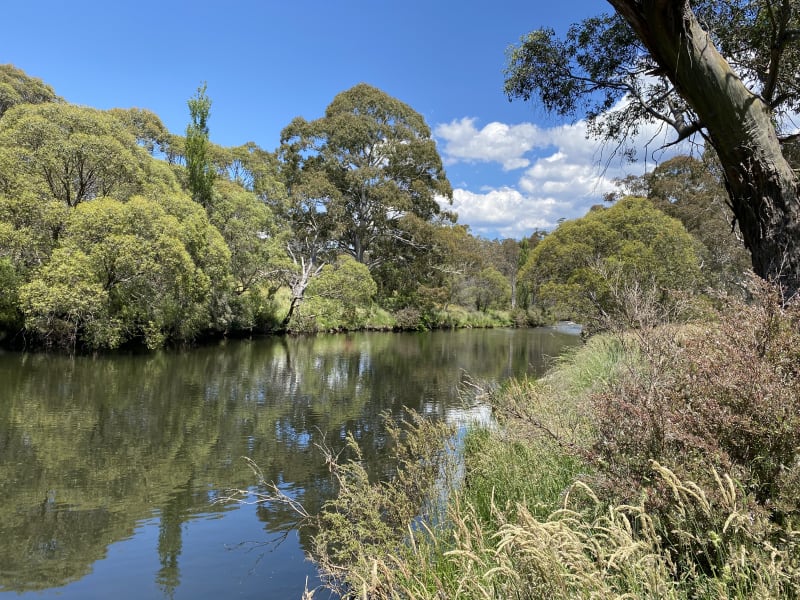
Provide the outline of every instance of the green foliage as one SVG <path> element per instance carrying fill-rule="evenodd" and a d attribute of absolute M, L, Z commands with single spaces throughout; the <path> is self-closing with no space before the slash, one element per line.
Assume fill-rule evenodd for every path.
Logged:
<path fill-rule="evenodd" d="M 535 305 L 542 307 L 551 318 L 576 320 L 590 326 L 596 325 L 602 316 L 618 310 L 618 302 L 612 290 L 639 287 L 660 290 L 661 301 L 668 301 L 667 290 L 696 291 L 701 280 L 696 243 L 679 222 L 654 208 L 648 200 L 637 198 L 625 198 L 610 208 L 592 211 L 583 218 L 566 222 L 535 247 L 519 278 L 527 283 Z"/>
<path fill-rule="evenodd" d="M 331 576 L 330 584 L 345 594 L 367 594 L 371 597 L 389 597 L 394 591 L 374 570 L 376 557 L 402 556 L 411 549 L 406 545 L 407 537 L 416 535 L 411 528 L 411 521 L 420 514 L 434 518 L 440 508 L 437 501 L 437 486 L 444 485 L 453 468 L 452 428 L 443 423 L 435 423 L 416 413 L 410 412 L 403 421 L 387 423 L 387 438 L 390 451 L 398 466 L 391 480 L 372 482 L 360 461 L 361 455 L 358 445 L 352 436 L 347 438 L 349 450 L 355 454 L 355 460 L 332 464 L 332 472 L 338 487 L 337 497 L 325 503 L 314 524 L 319 529 L 313 540 L 316 558 L 325 573 Z"/>
<path fill-rule="evenodd" d="M 294 201 L 310 202 L 317 207 L 316 216 L 330 224 L 320 228 L 340 252 L 349 254 L 373 270 L 391 256 L 396 248 L 418 248 L 426 241 L 416 238 L 409 226 L 414 224 L 412 217 L 428 222 L 443 215 L 436 197 L 450 198 L 452 192 L 430 131 L 422 116 L 400 101 L 371 86 L 360 84 L 334 97 L 322 118 L 310 122 L 298 117 L 282 132 L 281 157 L 290 194 Z"/>
<path fill-rule="evenodd" d="M 252 193 L 236 185 L 219 182 L 208 212 L 211 223 L 219 230 L 231 251 L 232 267 L 237 285 L 236 291 L 240 294 L 250 290 L 265 280 L 269 274 L 270 258 L 281 241 L 275 220 L 269 208 Z"/>
<path fill-rule="evenodd" d="M 209 206 L 211 201 L 215 174 L 210 164 L 209 151 L 209 137 L 208 120 L 210 112 L 211 101 L 206 94 L 206 83 L 197 89 L 196 95 L 188 100 L 191 121 L 186 130 L 185 149 L 186 166 L 188 174 L 188 187 L 194 200 L 205 207 Z"/>
<path fill-rule="evenodd" d="M 338 328 L 355 329 L 364 326 L 368 318 L 371 305 L 377 290 L 377 286 L 371 276 L 367 267 L 348 255 L 341 255 L 334 264 L 325 265 L 317 276 L 310 283 L 306 291 L 307 297 L 299 312 L 295 313 L 293 322 L 289 326 L 295 330 L 326 330 Z"/>
<path fill-rule="evenodd" d="M 115 108 L 107 111 L 118 119 L 134 136 L 138 144 L 152 155 L 156 153 L 165 151 L 168 147 L 170 135 L 160 118 L 154 113 L 148 110 L 136 108 L 126 109 Z"/>
<path fill-rule="evenodd" d="M 89 338 L 88 342 L 94 346 L 93 336 L 98 335 L 103 339 L 99 345 L 116 346 L 119 338 L 115 326 L 109 331 L 97 331 L 108 323 L 106 309 L 109 299 L 108 294 L 96 277 L 91 259 L 81 250 L 73 248 L 59 248 L 54 251 L 49 261 L 36 274 L 33 280 L 21 287 L 19 295 L 27 329 L 37 334 L 49 345 L 72 348 L 82 339 Z"/>
<path fill-rule="evenodd" d="M 275 205 L 281 205 L 285 200 L 285 189 L 279 178 L 279 166 L 276 154 L 272 152 L 267 152 L 251 141 L 240 146 L 225 148 L 209 143 L 209 154 L 211 163 L 220 178 L 225 178 L 247 190 L 253 192 L 263 201 Z"/>
<path fill-rule="evenodd" d="M 175 197 L 166 202 L 173 214 L 153 201 L 138 197 L 124 203 L 108 198 L 97 199 L 80 205 L 71 213 L 60 241 L 49 262 L 35 272 L 31 281 L 20 288 L 20 296 L 27 328 L 38 334 L 49 344 L 68 347 L 80 343 L 92 348 L 114 348 L 128 341 L 142 341 L 149 347 L 158 347 L 169 341 L 191 340 L 197 334 L 214 326 L 213 301 L 227 292 L 229 254 L 219 233 L 210 226 L 201 208 Z"/>
<path fill-rule="evenodd" d="M 60 100 L 51 87 L 40 80 L 29 76 L 22 71 L 9 64 L 0 65 L 0 118 L 2 118 L 5 112 L 13 106 L 21 104 L 38 104 L 48 102 L 56 102 Z"/>
<path fill-rule="evenodd" d="M 507 306 L 511 297 L 511 287 L 506 277 L 494 267 L 488 267 L 481 270 L 478 274 L 475 280 L 475 305 L 478 310 L 485 311 L 491 308 L 501 308 Z"/>
<path fill-rule="evenodd" d="M 738 230 L 730 221 L 727 197 L 716 160 L 707 153 L 702 160 L 687 156 L 678 156 L 659 165 L 651 172 L 639 177 L 631 177 L 619 183 L 629 192 L 647 196 L 655 206 L 667 214 L 680 220 L 689 232 L 700 241 L 701 269 L 706 283 L 716 289 L 723 289 L 731 293 L 740 292 L 750 265 L 750 258 L 741 240 L 737 238 Z"/>
<path fill-rule="evenodd" d="M 19 271 L 23 273 L 47 260 L 65 223 L 69 209 L 56 199 L 40 199 L 30 192 L 24 192 L 18 195 L 12 196 L 0 195 L 0 254 L 9 258 Z"/>
<path fill-rule="evenodd" d="M 12 332 L 21 328 L 21 316 L 18 309 L 19 303 L 18 294 L 18 290 L 20 283 L 20 278 L 13 264 L 8 258 L 0 257 L 0 339 L 5 336 L 5 332 Z"/>
<path fill-rule="evenodd" d="M 12 196 L 28 192 L 43 198 L 54 198 L 71 208 L 88 199 L 111 195 L 123 199 L 145 191 L 145 165 L 152 160 L 145 150 L 138 146 L 134 137 L 120 121 L 110 113 L 63 103 L 48 103 L 36 105 L 18 105 L 8 110 L 0 121 L 0 163 L 5 173 L 12 173 L 6 182 L 0 181 L 0 190 Z"/>
<path fill-rule="evenodd" d="M 26 343 L 68 348 L 111 348 L 140 341 L 152 347 L 214 333 L 288 328 L 307 331 L 378 327 L 423 328 L 463 326 L 507 326 L 526 321 L 505 312 L 514 294 L 519 248 L 515 241 L 487 242 L 474 238 L 439 202 L 452 192 L 429 129 L 422 116 L 403 103 L 363 83 L 336 96 L 322 118 L 309 122 L 298 118 L 285 129 L 279 154 L 265 151 L 252 142 L 227 149 L 210 143 L 208 132 L 211 103 L 204 84 L 188 102 L 191 120 L 184 137 L 170 133 L 156 114 L 140 109 L 96 110 L 63 102 L 45 85 L 8 65 L 0 69 L 0 258 L 4 288 L 0 304 L 0 336 L 6 340 L 26 323 Z M 70 307 L 73 282 L 92 305 Z M 477 311 L 448 306 L 456 302 L 476 307 Z"/>
<path fill-rule="evenodd" d="M 796 531 L 800 478 L 798 470 L 798 306 L 783 306 L 776 289 L 761 286 L 750 305 L 734 299 L 708 324 L 677 327 L 654 318 L 647 327 L 594 337 L 540 381 L 512 382 L 491 397 L 500 428 L 471 432 L 466 439 L 465 486 L 451 488 L 446 516 L 404 516 L 392 535 L 379 515 L 400 516 L 384 508 L 401 485 L 415 489 L 404 477 L 381 488 L 358 476 L 358 464 L 346 464 L 343 473 L 358 483 L 328 505 L 336 509 L 329 529 L 319 538 L 335 545 L 317 547 L 323 570 L 351 597 L 390 598 L 668 598 L 678 600 L 702 598 L 796 598 L 800 592 L 800 537 Z M 439 446 L 429 441 L 420 446 L 418 465 L 440 455 Z M 640 312 L 663 316 L 663 306 L 637 307 Z"/>
<path fill-rule="evenodd" d="M 485 429 L 475 429 L 468 433 L 465 444 L 466 469 L 469 474 L 469 481 L 463 492 L 462 502 L 469 503 L 487 530 L 496 525 L 494 510 L 500 509 L 510 516 L 521 506 L 540 518 L 545 518 L 560 507 L 563 492 L 585 468 L 580 460 L 562 451 L 554 443 L 545 447 L 517 439 L 501 440 Z"/>
<path fill-rule="evenodd" d="M 749 511 L 766 514 L 771 520 L 781 524 L 800 515 L 798 500 L 800 429 L 800 327 L 800 311 L 795 303 L 784 307 L 777 291 L 762 283 L 753 290 L 756 299 L 748 304 L 736 299 L 727 301 L 712 323 L 700 328 L 689 328 L 677 335 L 668 327 L 644 327 L 625 343 L 636 351 L 631 367 L 594 399 L 598 437 L 595 449 L 602 458 L 610 485 L 621 494 L 626 486 L 635 487 L 645 484 L 652 459 L 671 466 L 679 478 L 688 478 L 706 487 L 713 487 L 713 472 L 728 473 L 740 483 Z M 664 504 L 668 490 L 647 486 L 654 506 Z"/>

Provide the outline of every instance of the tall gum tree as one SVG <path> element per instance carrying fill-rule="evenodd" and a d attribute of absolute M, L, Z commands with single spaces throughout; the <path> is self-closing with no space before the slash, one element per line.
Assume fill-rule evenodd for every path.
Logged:
<path fill-rule="evenodd" d="M 322 176 L 330 185 L 325 196 L 318 198 L 321 207 L 338 225 L 333 240 L 340 250 L 373 269 L 390 256 L 392 246 L 419 244 L 404 222 L 414 218 L 430 221 L 443 214 L 438 199 L 450 200 L 452 191 L 429 128 L 421 115 L 406 104 L 367 84 L 359 84 L 335 96 L 324 117 L 310 122 L 298 117 L 283 131 L 281 152 L 289 189 L 303 188 L 306 181 Z"/>
<path fill-rule="evenodd" d="M 781 136 L 781 123 L 800 108 L 800 5 L 794 0 L 607 0 L 617 14 L 591 18 L 573 26 L 562 40 L 551 29 L 531 32 L 510 52 L 505 89 L 510 98 L 539 97 L 546 108 L 567 116 L 586 108 L 591 132 L 607 139 L 623 140 L 647 121 L 665 123 L 674 130 L 676 142 L 698 134 L 715 149 L 722 166 L 730 205 L 757 274 L 782 285 L 787 296 L 800 291 L 800 200 L 798 196 L 798 176 L 784 154 L 784 144 L 796 138 L 798 134 Z"/>
<path fill-rule="evenodd" d="M 297 117 L 282 132 L 279 154 L 288 202 L 275 210 L 287 220 L 292 232 L 287 248 L 293 266 L 288 281 L 292 296 L 287 325 L 311 280 L 320 273 L 323 265 L 346 253 L 366 266 L 377 280 L 377 271 L 386 265 L 411 264 L 414 256 L 432 248 L 428 228 L 420 225 L 455 218 L 441 208 L 440 201 L 451 201 L 452 191 L 430 130 L 422 116 L 406 104 L 376 88 L 363 83 L 338 94 L 327 108 L 323 117 L 312 121 Z"/>

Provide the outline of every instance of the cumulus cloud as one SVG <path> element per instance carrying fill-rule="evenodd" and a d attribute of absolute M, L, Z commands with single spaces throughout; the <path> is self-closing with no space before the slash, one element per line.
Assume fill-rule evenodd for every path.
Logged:
<path fill-rule="evenodd" d="M 534 229 L 544 229 L 550 227 L 558 217 L 559 202 L 554 198 L 543 197 L 537 198 L 522 194 L 518 190 L 507 187 L 487 191 L 483 193 L 474 193 L 464 189 L 454 189 L 452 209 L 459 214 L 459 222 L 469 224 L 473 233 L 492 238 L 520 238 L 531 233 Z"/>
<path fill-rule="evenodd" d="M 541 142 L 542 130 L 534 124 L 528 123 L 509 125 L 497 122 L 489 123 L 480 130 L 475 127 L 476 119 L 467 117 L 436 126 L 434 134 L 443 142 L 443 153 L 446 165 L 458 162 L 496 162 L 501 164 L 506 171 L 528 167 L 531 161 L 524 155 L 538 147 L 543 147 Z"/>
<path fill-rule="evenodd" d="M 530 123 L 511 125 L 493 122 L 478 130 L 475 118 L 463 118 L 435 127 L 435 134 L 442 143 L 442 151 L 446 164 L 483 162 L 499 164 L 508 177 L 508 183 L 489 189 L 480 182 L 469 182 L 454 190 L 453 209 L 459 214 L 459 222 L 469 224 L 474 233 L 490 238 L 501 237 L 522 238 L 537 228 L 551 229 L 562 219 L 572 219 L 584 215 L 592 205 L 601 203 L 604 194 L 615 189 L 614 180 L 630 174 L 638 175 L 655 165 L 654 161 L 631 164 L 614 154 L 613 149 L 586 137 L 587 130 L 585 122 L 546 128 Z M 644 127 L 634 142 L 641 156 L 652 157 L 653 150 L 666 142 L 657 127 Z M 656 157 L 660 162 L 688 148 L 672 148 Z M 512 174 L 508 171 L 523 169 L 522 173 Z"/>

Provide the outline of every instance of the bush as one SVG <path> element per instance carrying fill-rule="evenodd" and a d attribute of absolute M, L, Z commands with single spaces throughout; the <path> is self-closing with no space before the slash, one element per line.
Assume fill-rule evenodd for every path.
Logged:
<path fill-rule="evenodd" d="M 366 266 L 347 255 L 340 255 L 335 263 L 324 266 L 318 276 L 311 280 L 305 294 L 305 299 L 293 316 L 290 326 L 290 330 L 297 333 L 303 333 L 344 329 L 349 330 L 359 329 L 366 324 L 377 288 Z"/>
<path fill-rule="evenodd" d="M 393 477 L 388 481 L 372 482 L 362 462 L 362 456 L 356 440 L 349 434 L 346 443 L 356 458 L 340 464 L 331 461 L 331 468 L 338 490 L 337 496 L 325 503 L 320 514 L 312 520 L 316 533 L 313 538 L 314 558 L 328 578 L 329 586 L 345 597 L 356 594 L 377 598 L 393 597 L 393 591 L 385 573 L 391 560 L 383 563 L 378 578 L 378 557 L 393 557 L 399 565 L 413 548 L 407 543 L 421 532 L 413 532 L 413 521 L 432 523 L 441 519 L 441 489 L 447 489 L 454 471 L 454 430 L 444 422 L 435 423 L 410 410 L 402 420 L 387 420 L 387 434 L 391 454 L 397 466 Z"/>
<path fill-rule="evenodd" d="M 675 466 L 678 474 L 706 484 L 713 484 L 711 469 L 731 474 L 738 480 L 755 505 L 775 516 L 798 514 L 798 490 L 791 482 L 797 480 L 797 455 L 800 444 L 800 304 L 784 305 L 776 290 L 756 282 L 755 297 L 749 305 L 740 300 L 726 300 L 712 324 L 678 330 L 669 326 L 642 328 L 624 334 L 625 344 L 635 344 L 635 358 L 617 382 L 594 398 L 598 438 L 594 448 L 612 479 L 634 488 L 647 483 L 650 459 Z"/>
<path fill-rule="evenodd" d="M 422 319 L 422 315 L 419 309 L 412 307 L 406 307 L 396 312 L 395 315 L 396 324 L 399 329 L 406 330 L 421 330 L 425 328 Z"/>
<path fill-rule="evenodd" d="M 582 218 L 565 222 L 535 247 L 519 274 L 520 284 L 530 290 L 533 305 L 539 308 L 548 320 L 575 320 L 594 330 L 596 320 L 617 309 L 614 290 L 638 285 L 658 291 L 658 302 L 669 306 L 668 290 L 681 290 L 694 293 L 701 288 L 702 280 L 696 242 L 679 221 L 656 209 L 649 200 L 638 198 L 624 198 L 608 209 L 593 210 Z"/>

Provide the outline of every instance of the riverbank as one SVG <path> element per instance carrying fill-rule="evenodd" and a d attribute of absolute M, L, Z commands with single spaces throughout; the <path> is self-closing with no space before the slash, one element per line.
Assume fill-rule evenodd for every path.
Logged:
<path fill-rule="evenodd" d="M 11 351 L 30 351 L 67 350 L 70 354 L 91 353 L 112 354 L 122 352 L 148 352 L 164 348 L 183 348 L 213 344 L 230 339 L 243 339 L 287 335 L 310 335 L 332 333 L 428 331 L 462 329 L 522 328 L 545 326 L 533 315 L 521 309 L 510 310 L 488 309 L 484 311 L 473 310 L 454 304 L 445 307 L 424 309 L 412 307 L 392 312 L 374 305 L 369 307 L 357 307 L 345 314 L 341 309 L 331 312 L 313 311 L 309 314 L 298 313 L 288 325 L 282 323 L 281 317 L 288 309 L 288 298 L 282 293 L 276 300 L 275 305 L 264 311 L 265 315 L 260 323 L 254 327 L 214 331 L 206 331 L 189 340 L 166 342 L 162 346 L 150 347 L 142 339 L 133 339 L 113 348 L 92 348 L 77 344 L 69 348 L 53 346 L 20 328 L 13 335 L 0 339 L 0 350 Z"/>
<path fill-rule="evenodd" d="M 465 440 L 464 478 L 450 477 L 449 500 L 439 513 L 429 511 L 394 535 L 361 546 L 343 562 L 328 554 L 320 563 L 342 592 L 373 598 L 617 598 L 796 598 L 800 590 L 800 535 L 797 531 L 800 429 L 800 314 L 796 305 L 785 306 L 772 290 L 761 289 L 752 303 L 727 302 L 691 323 L 640 321 L 638 329 L 622 329 L 591 339 L 579 351 L 566 358 L 544 379 L 511 382 L 490 397 L 500 427 L 471 430 Z M 389 484 L 369 489 L 398 492 L 407 487 L 411 469 Z M 417 450 L 415 461 L 430 464 L 430 457 L 449 456 L 437 445 L 435 452 Z M 355 531 L 342 521 L 329 540 Z M 436 472 L 459 473 L 459 466 L 449 463 Z M 428 480 L 429 486 L 441 485 L 441 476 Z M 351 504 L 347 517 L 358 517 Z"/>

